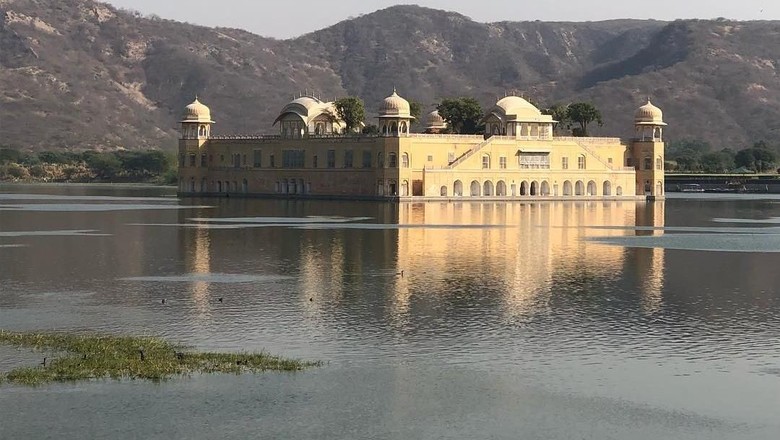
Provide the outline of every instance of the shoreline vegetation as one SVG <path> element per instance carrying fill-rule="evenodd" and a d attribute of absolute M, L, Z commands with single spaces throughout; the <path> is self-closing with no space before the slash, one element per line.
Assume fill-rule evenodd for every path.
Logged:
<path fill-rule="evenodd" d="M 174 185 L 178 182 L 177 162 L 173 153 L 167 153 L 160 150 L 120 150 L 103 152 L 90 150 L 80 152 L 58 151 L 28 152 L 5 148 L 0 148 L 0 182 L 45 183 L 142 183 Z"/>
<path fill-rule="evenodd" d="M 0 330 L 0 345 L 9 346 L 41 353 L 42 362 L 36 366 L 20 367 L 8 372 L 0 372 L 0 384 L 7 383 L 29 386 L 38 386 L 54 382 L 71 382 L 108 379 L 120 380 L 125 379 L 159 382 L 178 376 L 197 374 L 255 374 L 268 371 L 283 372 L 295 372 L 321 366 L 322 362 L 309 362 L 275 356 L 265 353 L 232 353 L 198 352 L 189 347 L 175 344 L 159 338 L 49 332 L 12 332 Z"/>

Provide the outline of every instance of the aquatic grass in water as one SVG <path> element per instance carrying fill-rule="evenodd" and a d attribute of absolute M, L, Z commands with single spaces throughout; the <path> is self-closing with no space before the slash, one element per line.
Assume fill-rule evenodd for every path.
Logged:
<path fill-rule="evenodd" d="M 201 373 L 228 373 L 232 374 L 255 373 L 269 371 L 292 372 L 322 365 L 318 362 L 307 362 L 274 356 L 264 353 L 203 353 L 153 337 L 130 337 L 103 335 L 87 335 L 60 333 L 19 333 L 0 330 L 0 345 L 7 345 L 50 353 L 61 353 L 35 367 L 22 367 L 0 375 L 0 381 L 34 386 L 52 382 L 63 382 L 96 379 L 137 379 L 160 381 L 176 376 Z"/>

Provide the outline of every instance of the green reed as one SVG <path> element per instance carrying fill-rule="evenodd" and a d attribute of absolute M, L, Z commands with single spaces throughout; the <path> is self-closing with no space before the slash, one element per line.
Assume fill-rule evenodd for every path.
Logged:
<path fill-rule="evenodd" d="M 265 353 L 224 353 L 198 352 L 188 347 L 174 344 L 159 338 L 49 332 L 11 332 L 0 330 L 0 344 L 55 354 L 37 366 L 19 368 L 6 373 L 0 372 L 0 383 L 5 382 L 34 386 L 52 382 L 62 382 L 98 379 L 135 379 L 161 381 L 176 376 L 203 373 L 227 373 L 231 374 L 254 373 L 269 371 L 292 372 L 322 365 L 318 362 L 307 362 L 275 356 Z"/>

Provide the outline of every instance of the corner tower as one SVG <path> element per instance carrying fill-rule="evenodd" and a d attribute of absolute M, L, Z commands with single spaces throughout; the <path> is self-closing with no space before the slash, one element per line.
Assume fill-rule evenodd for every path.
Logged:
<path fill-rule="evenodd" d="M 211 126 L 215 123 L 211 119 L 210 109 L 201 103 L 197 98 L 186 107 L 182 118 L 179 145 L 179 190 L 183 193 L 195 193 L 199 187 L 201 192 L 206 192 L 204 176 L 207 170 L 206 149 L 208 140 L 211 135 Z"/>
<path fill-rule="evenodd" d="M 381 136 L 390 137 L 407 137 L 410 133 L 410 127 L 412 119 L 410 103 L 405 99 L 398 95 L 394 88 L 392 95 L 384 99 L 379 111 L 379 128 Z"/>
<path fill-rule="evenodd" d="M 663 130 L 667 125 L 663 120 L 663 112 L 649 101 L 635 112 L 635 125 L 636 135 L 632 147 L 632 155 L 636 172 L 637 195 L 644 195 L 656 198 L 664 197 L 664 157 L 665 144 L 663 140 Z"/>

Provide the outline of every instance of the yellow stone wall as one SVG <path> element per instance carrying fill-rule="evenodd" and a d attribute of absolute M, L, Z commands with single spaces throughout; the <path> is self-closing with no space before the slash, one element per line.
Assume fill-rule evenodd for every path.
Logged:
<path fill-rule="evenodd" d="M 549 140 L 495 136 L 487 140 L 480 136 L 438 135 L 413 134 L 405 137 L 309 137 L 301 139 L 284 139 L 276 137 L 194 139 L 180 141 L 180 191 L 186 193 L 280 195 L 355 197 L 446 198 L 470 197 L 474 181 L 480 197 L 506 198 L 529 197 L 616 197 L 631 198 L 645 195 L 644 187 L 636 177 L 656 183 L 663 182 L 663 170 L 654 169 L 659 156 L 663 165 L 663 142 L 637 142 L 628 144 L 616 138 L 556 138 Z M 519 162 L 521 154 L 548 155 L 550 164 L 530 169 Z M 302 166 L 285 167 L 284 156 L 288 150 L 303 151 Z M 653 157 L 653 169 L 643 170 L 645 156 Z M 364 154 L 370 154 L 371 166 L 364 167 Z M 255 151 L 259 151 L 260 167 L 255 167 Z M 352 165 L 346 163 L 347 151 L 352 151 Z M 335 162 L 328 164 L 329 151 L 335 155 Z M 580 156 L 584 161 L 584 168 L 580 168 Z M 653 185 L 652 195 L 659 195 Z"/>

